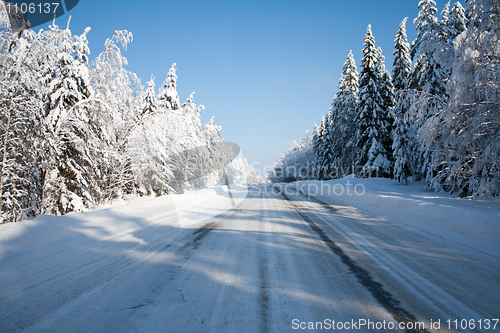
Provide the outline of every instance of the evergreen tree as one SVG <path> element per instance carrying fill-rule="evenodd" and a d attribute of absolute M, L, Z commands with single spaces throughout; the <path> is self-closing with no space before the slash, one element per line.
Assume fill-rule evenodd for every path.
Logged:
<path fill-rule="evenodd" d="M 410 49 L 407 40 L 406 27 L 407 17 L 400 24 L 399 29 L 396 35 L 395 44 L 395 50 L 393 53 L 394 57 L 393 66 L 393 84 L 395 91 L 399 91 L 407 88 L 407 82 L 411 72 L 411 68 Z"/>
<path fill-rule="evenodd" d="M 419 155 L 416 163 L 421 174 L 425 175 L 427 180 L 432 179 L 439 171 L 439 161 L 440 157 L 436 155 L 436 150 L 430 147 L 426 140 L 421 139 L 423 135 L 432 132 L 438 137 L 440 134 L 432 128 L 440 128 L 440 113 L 447 102 L 446 86 L 449 80 L 451 73 L 454 51 L 445 25 L 434 17 L 437 11 L 435 0 L 421 0 L 419 4 L 420 11 L 415 21 L 418 34 L 411 48 L 411 58 L 416 58 L 415 65 L 409 80 L 409 87 L 413 92 L 407 96 L 411 107 L 409 111 L 411 125 L 415 127 L 420 141 Z"/>
<path fill-rule="evenodd" d="M 315 130 L 313 136 L 313 150 L 315 158 L 314 159 L 314 166 L 316 177 L 319 179 L 325 179 L 325 168 L 327 157 L 326 158 L 327 146 L 327 139 L 325 134 L 326 130 L 327 119 L 323 116 L 319 125 L 320 126 L 315 126 Z"/>
<path fill-rule="evenodd" d="M 346 176 L 350 171 L 355 162 L 357 154 L 356 144 L 357 144 L 355 133 L 356 129 L 355 123 L 358 91 L 358 73 L 352 52 L 351 50 L 343 66 L 343 71 L 339 83 L 338 92 L 333 99 L 331 111 L 333 124 L 331 132 L 331 164 L 335 173 L 334 176 L 339 177 Z"/>
<path fill-rule="evenodd" d="M 442 11 L 441 14 L 441 23 L 444 25 L 446 25 L 449 19 L 450 11 L 450 0 L 445 6 Z"/>
<path fill-rule="evenodd" d="M 395 121 L 393 127 L 393 156 L 395 161 L 394 168 L 394 178 L 401 182 L 407 183 L 408 178 L 414 174 L 414 167 L 413 163 L 416 157 L 414 151 L 417 146 L 415 142 L 416 138 L 412 136 L 412 130 L 407 113 L 409 108 L 406 90 L 409 76 L 411 72 L 411 65 L 409 44 L 407 43 L 406 26 L 407 17 L 400 24 L 398 32 L 396 33 L 393 68 L 393 83 L 397 100 L 394 112 Z"/>
<path fill-rule="evenodd" d="M 385 58 L 382 53 L 382 49 L 379 47 L 377 50 L 377 68 L 378 74 L 380 78 L 379 87 L 379 92 L 384 102 L 383 107 L 386 110 L 391 111 L 395 104 L 394 87 L 392 83 L 392 78 L 388 71 L 386 70 L 385 65 Z M 393 114 L 390 111 L 389 114 Z"/>
<path fill-rule="evenodd" d="M 175 62 L 170 69 L 165 80 L 161 89 L 160 88 L 159 100 L 165 104 L 168 109 L 174 110 L 179 109 L 180 105 L 179 98 L 176 88 L 177 77 L 176 73 Z"/>
<path fill-rule="evenodd" d="M 390 110 L 385 108 L 386 102 L 381 94 L 380 83 L 384 81 L 380 74 L 382 66 L 379 64 L 380 58 L 379 53 L 375 47 L 375 40 L 371 31 L 371 26 L 369 25 L 366 33 L 363 51 L 364 55 L 361 61 L 361 72 L 359 82 L 359 98 L 357 123 L 359 127 L 358 132 L 358 146 L 360 150 L 357 161 L 357 165 L 363 168 L 366 172 L 376 171 L 379 176 L 390 177 L 392 173 L 392 167 L 389 155 L 391 151 L 391 140 L 390 136 L 392 120 Z"/>
<path fill-rule="evenodd" d="M 91 93 L 89 86 L 88 70 L 86 66 L 88 59 L 86 55 L 89 51 L 87 44 L 86 35 L 90 29 L 86 29 L 83 35 L 75 37 L 76 43 L 72 40 L 70 31 L 67 29 L 62 32 L 66 35 L 60 46 L 56 68 L 49 86 L 50 90 L 46 107 L 47 112 L 46 121 L 48 132 L 53 139 L 53 159 L 49 162 L 44 185 L 44 199 L 42 205 L 43 212 L 60 215 L 89 206 L 100 199 L 95 200 L 99 189 L 95 178 L 99 176 L 91 153 L 88 146 L 92 130 L 89 126 L 91 122 L 91 115 L 86 108 L 78 108 L 78 103 L 88 98 Z"/>
<path fill-rule="evenodd" d="M 442 30 L 442 26 L 435 16 L 437 12 L 436 3 L 434 0 L 421 0 L 418 5 L 418 7 L 420 10 L 418 16 L 415 18 L 413 23 L 416 24 L 417 36 L 415 40 L 412 44 L 411 51 L 411 55 L 412 59 L 415 59 L 418 51 L 421 46 L 425 47 L 428 42 L 436 40 L 438 35 Z"/>
<path fill-rule="evenodd" d="M 71 39 L 71 32 L 68 30 L 61 32 L 66 35 L 60 46 L 57 62 L 57 66 L 54 72 L 52 72 L 52 79 L 49 85 L 50 89 L 49 98 L 46 105 L 47 114 L 46 118 L 50 131 L 57 135 L 60 131 L 62 126 L 67 119 L 68 113 L 72 111 L 72 107 L 80 101 L 89 97 L 90 95 L 88 77 L 88 68 L 85 66 L 88 60 L 85 54 L 89 52 L 86 42 L 77 50 L 77 55 L 73 54 L 73 50 L 74 46 Z M 86 39 L 86 35 L 90 29 L 87 29 L 81 37 Z M 51 29 L 58 29 L 57 25 Z"/>
<path fill-rule="evenodd" d="M 158 109 L 158 102 L 156 96 L 155 89 L 154 78 L 155 77 L 151 76 L 151 80 L 148 83 L 148 88 L 146 89 L 142 110 L 142 115 L 145 115 L 155 113 Z"/>
<path fill-rule="evenodd" d="M 452 7 L 447 24 L 449 35 L 450 40 L 454 40 L 459 34 L 466 30 L 466 21 L 465 10 L 460 2 L 456 2 Z"/>
<path fill-rule="evenodd" d="M 410 53 L 413 59 L 416 59 L 415 66 L 410 78 L 409 88 L 418 90 L 431 95 L 443 98 L 446 94 L 446 84 L 449 79 L 451 68 L 451 59 L 454 55 L 450 53 L 451 45 L 447 45 L 444 49 L 443 45 L 446 34 L 443 26 L 434 15 L 437 12 L 435 0 L 422 0 L 419 4 L 420 11 L 417 17 L 414 21 L 418 34 L 416 39 L 412 44 Z"/>

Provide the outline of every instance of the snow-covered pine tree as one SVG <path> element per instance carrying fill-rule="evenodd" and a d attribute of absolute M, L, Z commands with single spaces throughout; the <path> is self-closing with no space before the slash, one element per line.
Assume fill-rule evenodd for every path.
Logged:
<path fill-rule="evenodd" d="M 381 80 L 379 83 L 379 92 L 381 96 L 384 101 L 384 105 L 383 106 L 385 110 L 388 110 L 390 115 L 392 115 L 392 109 L 395 105 L 394 87 L 392 83 L 392 78 L 388 71 L 386 70 L 385 65 L 385 57 L 383 56 L 382 49 L 379 47 L 377 50 L 377 69 L 379 73 Z"/>
<path fill-rule="evenodd" d="M 394 178 L 401 182 L 407 183 L 409 177 L 414 174 L 415 167 L 413 164 L 415 158 L 414 149 L 419 146 L 416 143 L 416 137 L 412 137 L 412 128 L 407 115 L 408 108 L 407 89 L 408 79 L 411 72 L 411 66 L 410 51 L 406 33 L 406 25 L 407 17 L 400 24 L 399 29 L 396 35 L 393 56 L 394 54 L 393 69 L 393 84 L 397 101 L 394 110 L 395 121 L 393 125 L 393 156 L 395 161 L 394 166 Z"/>
<path fill-rule="evenodd" d="M 356 136 L 352 134 L 357 132 L 355 124 L 358 89 L 358 74 L 354 58 L 351 50 L 343 66 L 343 71 L 339 83 L 338 92 L 335 96 L 332 103 L 331 114 L 333 115 L 331 135 L 331 143 L 330 148 L 332 156 L 331 158 L 332 172 L 337 177 L 343 177 L 353 172 L 352 168 L 357 157 Z"/>
<path fill-rule="evenodd" d="M 360 149 L 357 160 L 357 166 L 363 168 L 364 172 L 370 173 L 374 173 L 379 176 L 388 177 L 392 176 L 392 165 L 390 161 L 392 156 L 389 156 L 392 144 L 390 135 L 392 123 L 391 111 L 385 108 L 386 102 L 381 94 L 380 83 L 384 81 L 380 74 L 379 53 L 375 47 L 375 41 L 371 29 L 371 25 L 369 25 L 365 37 L 364 47 L 363 51 L 364 55 L 361 61 L 361 71 L 359 81 L 359 97 L 357 122 L 358 128 L 358 141 L 357 145 Z"/>
<path fill-rule="evenodd" d="M 342 120 L 343 116 L 343 111 L 342 106 L 343 102 L 343 98 L 337 93 L 333 98 L 332 105 L 328 114 L 329 117 L 331 118 L 329 122 L 331 126 L 329 133 L 329 144 L 327 148 L 329 150 L 330 166 L 330 178 L 337 178 L 341 177 L 340 170 L 340 160 L 344 153 L 344 144 L 341 130 L 344 124 Z"/>
<path fill-rule="evenodd" d="M 411 136 L 410 127 L 406 125 L 404 114 L 401 111 L 398 107 L 395 111 L 395 118 L 393 134 L 393 144 L 392 148 L 395 161 L 394 168 L 394 178 L 398 180 L 401 183 L 408 183 L 408 178 L 414 174 L 412 162 L 412 147 L 413 139 Z"/>
<path fill-rule="evenodd" d="M 205 140 L 205 144 L 202 151 L 204 156 L 202 161 L 203 165 L 203 172 L 206 183 L 210 186 L 212 186 L 225 183 L 226 179 L 223 170 L 222 170 L 225 166 L 222 154 L 218 153 L 218 148 L 222 148 L 221 126 L 215 125 L 213 116 L 208 123 L 204 125 L 203 134 Z"/>
<path fill-rule="evenodd" d="M 452 7 L 449 16 L 449 18 L 446 25 L 448 29 L 449 39 L 452 41 L 461 33 L 466 30 L 466 22 L 467 20 L 465 14 L 465 10 L 460 2 L 456 2 Z"/>
<path fill-rule="evenodd" d="M 442 186 L 450 192 L 458 190 L 460 196 L 477 197 L 500 195 L 500 60 L 500 9 L 496 0 L 467 0 L 467 10 L 470 19 L 466 31 L 455 39 L 456 57 L 449 86 L 450 103 L 445 113 L 445 119 L 440 140 L 432 147 L 444 154 L 443 167 L 438 175 L 432 179 L 433 185 Z"/>
<path fill-rule="evenodd" d="M 450 13 L 450 8 L 451 2 L 449 1 L 445 6 L 442 11 L 441 14 L 441 23 L 444 25 L 446 25 L 448 21 Z"/>
<path fill-rule="evenodd" d="M 158 102 L 156 96 L 154 78 L 155 77 L 151 76 L 151 80 L 148 83 L 148 87 L 145 92 L 143 100 L 142 112 L 142 116 L 143 115 L 151 114 L 157 112 L 158 108 Z"/>
<path fill-rule="evenodd" d="M 336 178 L 335 170 L 332 166 L 333 160 L 333 152 L 332 148 L 333 142 L 333 137 L 332 137 L 335 125 L 336 120 L 331 109 L 330 109 L 325 118 L 325 128 L 323 136 L 324 140 L 324 147 L 322 168 L 323 172 L 323 179 L 326 180 Z"/>
<path fill-rule="evenodd" d="M 94 129 L 90 128 L 92 113 L 86 107 L 79 107 L 79 103 L 89 97 L 91 93 L 89 83 L 87 63 L 88 59 L 86 55 L 89 51 L 86 36 L 90 28 L 87 28 L 81 36 L 73 36 L 68 28 L 61 32 L 64 37 L 59 46 L 59 52 L 57 56 L 57 64 L 49 84 L 49 93 L 46 105 L 46 116 L 45 121 L 52 143 L 53 159 L 49 161 L 44 184 L 42 208 L 43 212 L 60 215 L 92 205 L 99 202 L 99 186 L 96 180 L 99 174 L 90 145 L 94 138 Z M 53 26 L 51 30 L 58 30 L 58 26 Z M 94 143 L 99 146 L 98 142 Z"/>
<path fill-rule="evenodd" d="M 416 58 L 415 65 L 409 80 L 409 88 L 413 90 L 412 96 L 408 96 L 410 100 L 410 120 L 417 130 L 420 143 L 420 155 L 418 159 L 419 172 L 425 176 L 428 186 L 431 180 L 439 171 L 439 167 L 442 156 L 437 156 L 437 151 L 428 145 L 429 140 L 422 139 L 432 135 L 435 141 L 439 141 L 440 131 L 442 121 L 441 112 L 447 101 L 446 85 L 450 78 L 454 53 L 453 46 L 448 37 L 447 29 L 435 16 L 437 11 L 435 0 L 421 0 L 419 4 L 420 11 L 415 21 L 418 35 L 413 43 L 410 51 L 412 58 Z"/>
<path fill-rule="evenodd" d="M 396 33 L 395 44 L 394 46 L 395 50 L 393 53 L 394 56 L 392 76 L 393 80 L 393 85 L 396 92 L 398 92 L 407 88 L 407 82 L 411 72 L 411 68 L 410 49 L 409 45 L 407 41 L 406 26 L 407 18 L 404 18 L 400 24 L 398 32 Z"/>
<path fill-rule="evenodd" d="M 313 149 L 315 158 L 314 161 L 314 166 L 315 174 L 318 179 L 325 179 L 326 175 L 325 169 L 325 165 L 327 165 L 326 157 L 327 147 L 327 142 L 326 131 L 327 119 L 323 116 L 319 125 L 315 127 L 313 138 Z"/>
<path fill-rule="evenodd" d="M 73 111 L 72 107 L 80 101 L 89 97 L 90 95 L 88 77 L 88 70 L 85 66 L 88 60 L 85 54 L 89 52 L 86 42 L 82 47 L 87 49 L 76 49 L 77 45 L 73 45 L 73 40 L 70 29 L 61 31 L 63 38 L 59 46 L 57 57 L 57 67 L 53 73 L 49 85 L 50 92 L 46 107 L 46 121 L 50 131 L 57 135 L 61 132 L 61 128 L 68 118 L 69 112 Z M 90 29 L 87 29 L 81 37 L 86 39 L 86 35 Z M 52 30 L 59 30 L 58 26 L 52 26 Z"/>
<path fill-rule="evenodd" d="M 435 0 L 421 0 L 419 4 L 420 12 L 415 20 L 418 36 L 412 44 L 410 52 L 412 59 L 416 59 L 414 69 L 410 77 L 409 88 L 418 90 L 437 97 L 442 97 L 446 96 L 446 83 L 448 82 L 451 70 L 451 60 L 453 56 L 451 45 L 446 45 L 447 41 L 445 30 L 443 24 L 436 19 L 435 14 L 437 11 Z M 430 110 L 432 116 L 435 110 Z"/>
<path fill-rule="evenodd" d="M 176 88 L 177 77 L 176 73 L 175 62 L 171 67 L 163 84 L 162 88 L 160 88 L 159 99 L 169 109 L 175 110 L 179 109 L 180 105 L 179 98 Z"/>

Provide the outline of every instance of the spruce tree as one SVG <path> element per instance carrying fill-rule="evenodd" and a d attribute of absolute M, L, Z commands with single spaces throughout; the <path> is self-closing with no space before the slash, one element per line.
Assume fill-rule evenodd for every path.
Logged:
<path fill-rule="evenodd" d="M 146 89 L 142 108 L 142 115 L 145 115 L 155 113 L 158 109 L 158 102 L 156 97 L 155 88 L 154 78 L 155 77 L 151 76 L 151 80 L 148 83 L 148 88 Z"/>
<path fill-rule="evenodd" d="M 417 137 L 412 137 L 411 132 L 412 129 L 407 114 L 409 108 L 406 90 L 409 76 L 411 72 L 411 65 L 409 44 L 407 43 L 406 26 L 407 17 L 400 24 L 399 29 L 396 35 L 394 48 L 393 77 L 393 83 L 397 100 L 394 110 L 395 121 L 393 127 L 393 156 L 395 161 L 394 168 L 394 178 L 401 182 L 407 183 L 409 177 L 414 174 L 414 169 L 413 162 L 415 158 L 414 154 L 414 150 L 417 146 L 415 141 Z"/>
<path fill-rule="evenodd" d="M 333 99 L 331 111 L 333 120 L 330 151 L 332 155 L 331 160 L 331 164 L 336 177 L 341 177 L 349 174 L 356 158 L 357 152 L 356 145 L 357 143 L 355 134 L 356 130 L 355 122 L 358 90 L 358 73 L 352 52 L 351 50 L 343 66 L 343 72 L 339 82 L 338 92 Z"/>
<path fill-rule="evenodd" d="M 417 131 L 421 145 L 417 164 L 420 173 L 424 175 L 429 182 L 439 171 L 440 157 L 436 155 L 436 149 L 431 148 L 427 141 L 420 139 L 428 132 L 434 132 L 436 136 L 441 135 L 432 129 L 440 128 L 439 114 L 446 105 L 447 101 L 447 93 L 446 86 L 450 78 L 454 53 L 453 46 L 448 37 L 446 26 L 436 18 L 437 7 L 434 0 L 421 0 L 419 4 L 420 11 L 415 21 L 418 35 L 411 47 L 411 57 L 417 60 L 409 80 L 409 89 L 413 90 L 410 102 L 410 118 Z"/>
<path fill-rule="evenodd" d="M 315 176 L 319 179 L 324 179 L 324 171 L 323 167 L 325 163 L 325 152 L 326 148 L 325 141 L 326 143 L 325 136 L 325 125 L 326 121 L 324 115 L 320 123 L 320 124 L 315 126 L 313 137 L 314 166 L 314 172 Z"/>
<path fill-rule="evenodd" d="M 446 35 L 443 24 L 436 19 L 435 14 L 437 11 L 435 0 L 422 0 L 419 4 L 420 12 L 415 20 L 418 36 L 412 44 L 410 52 L 412 59 L 416 59 L 414 69 L 410 77 L 409 88 L 414 89 L 439 97 L 444 97 L 446 94 L 446 83 L 448 82 L 451 69 L 450 59 L 445 58 L 453 55 L 450 52 L 450 44 L 443 49 L 443 43 L 446 43 L 445 37 Z"/>
<path fill-rule="evenodd" d="M 92 122 L 92 114 L 86 107 L 78 108 L 79 103 L 88 98 L 91 93 L 89 82 L 87 65 L 88 60 L 86 55 L 89 51 L 87 43 L 86 35 L 90 29 L 86 30 L 80 37 L 76 37 L 76 43 L 72 40 L 70 31 L 67 29 L 62 33 L 66 35 L 60 46 L 56 68 L 53 73 L 53 78 L 50 84 L 51 89 L 46 106 L 47 113 L 46 122 L 48 126 L 48 133 L 53 137 L 52 144 L 53 155 L 46 173 L 44 188 L 44 199 L 42 205 L 43 212 L 58 215 L 62 215 L 85 206 L 89 206 L 97 201 L 99 189 L 96 183 L 99 173 L 95 168 L 92 153 L 89 148 L 91 132 L 99 129 L 89 127 Z"/>
<path fill-rule="evenodd" d="M 449 19 L 450 11 L 450 0 L 445 6 L 442 11 L 441 14 L 441 23 L 444 25 L 446 25 Z"/>
<path fill-rule="evenodd" d="M 324 149 L 322 163 L 323 177 L 321 178 L 325 180 L 335 178 L 335 175 L 331 172 L 335 170 L 332 168 L 333 156 L 332 146 L 333 144 L 333 137 L 332 137 L 334 130 L 336 120 L 335 120 L 333 114 L 331 109 L 327 114 L 325 118 L 325 122 L 324 126 L 325 128 L 323 136 L 324 145 Z"/>
<path fill-rule="evenodd" d="M 393 53 L 394 56 L 392 76 L 393 80 L 393 85 L 396 92 L 400 91 L 407 88 L 407 82 L 411 72 L 411 67 L 410 50 L 409 45 L 407 41 L 406 26 L 407 18 L 405 18 L 400 24 L 398 32 L 396 33 L 395 46 L 394 45 L 395 50 Z"/>
<path fill-rule="evenodd" d="M 381 94 L 382 89 L 380 84 L 385 79 L 380 75 L 382 66 L 379 62 L 381 58 L 379 52 L 375 47 L 375 41 L 371 29 L 371 25 L 369 25 L 366 32 L 363 52 L 364 55 L 361 61 L 361 72 L 359 82 L 359 98 L 357 123 L 359 127 L 358 132 L 358 146 L 360 150 L 357 161 L 357 166 L 362 167 L 365 172 L 371 172 L 375 171 L 378 175 L 389 178 L 392 174 L 392 167 L 389 155 L 391 151 L 391 140 L 390 135 L 392 123 L 390 109 L 386 108 L 386 102 Z"/>
<path fill-rule="evenodd" d="M 385 58 L 382 53 L 382 49 L 379 47 L 377 50 L 377 69 L 379 73 L 380 80 L 379 85 L 379 91 L 384 102 L 383 109 L 390 111 L 395 106 L 394 87 L 392 83 L 392 78 L 388 71 L 386 70 L 385 65 Z"/>
<path fill-rule="evenodd" d="M 465 10 L 459 1 L 452 6 L 447 24 L 449 35 L 450 40 L 454 40 L 459 34 L 466 30 L 466 22 L 467 20 L 465 14 Z"/>
<path fill-rule="evenodd" d="M 180 108 L 179 96 L 176 90 L 177 75 L 176 74 L 176 62 L 171 67 L 164 82 L 159 94 L 159 100 L 169 109 L 175 110 Z"/>

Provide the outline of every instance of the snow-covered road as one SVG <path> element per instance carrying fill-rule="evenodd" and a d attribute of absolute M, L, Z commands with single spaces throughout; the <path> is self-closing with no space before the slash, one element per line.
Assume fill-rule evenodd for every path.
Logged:
<path fill-rule="evenodd" d="M 190 198 L 208 203 L 212 209 L 203 219 L 204 208 L 195 209 L 181 200 L 176 203 L 165 197 L 87 213 L 73 214 L 60 218 L 45 216 L 18 224 L 0 225 L 0 332 L 57 332 L 280 332 L 303 331 L 312 324 L 320 331 L 320 322 L 324 331 L 343 328 L 361 332 L 374 331 L 388 332 L 403 331 L 400 327 L 423 324 L 425 328 L 412 331 L 471 331 L 492 332 L 500 330 L 500 322 L 493 331 L 494 319 L 500 317 L 500 258 L 486 249 L 498 244 L 485 241 L 484 249 L 479 242 L 466 243 L 463 237 L 444 237 L 439 232 L 398 222 L 394 217 L 382 217 L 369 210 L 353 207 L 332 196 L 317 196 L 310 198 L 296 190 L 288 191 L 267 184 L 253 187 L 235 199 L 223 196 L 227 191 L 192 193 Z M 461 319 L 474 320 L 475 330 L 461 329 Z M 199 222 L 186 225 L 185 221 L 194 210 Z"/>

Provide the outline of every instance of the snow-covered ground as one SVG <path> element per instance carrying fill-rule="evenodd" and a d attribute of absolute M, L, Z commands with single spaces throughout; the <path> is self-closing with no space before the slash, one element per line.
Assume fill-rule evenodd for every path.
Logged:
<path fill-rule="evenodd" d="M 301 182 L 290 187 L 291 191 L 295 188 L 332 203 L 336 202 L 351 206 L 389 220 L 393 223 L 399 223 L 410 226 L 421 231 L 430 233 L 446 239 L 453 240 L 475 249 L 500 257 L 500 202 L 499 198 L 487 200 L 467 200 L 452 196 L 445 192 L 436 192 L 425 189 L 424 182 L 416 182 L 405 185 L 389 179 L 373 178 L 359 179 L 351 176 L 341 179 L 322 182 L 318 181 Z"/>
<path fill-rule="evenodd" d="M 465 319 L 477 322 L 499 318 L 500 244 L 500 206 L 498 201 L 468 201 L 424 190 L 422 184 L 400 185 L 388 179 L 359 179 L 347 178 L 325 182 L 308 181 L 300 183 L 221 187 L 193 191 L 180 195 L 138 199 L 120 202 L 104 209 L 58 217 L 40 216 L 30 221 L 0 225 L 0 332 L 55 332 L 281 332 L 294 331 L 301 323 L 322 322 L 325 330 L 331 320 L 344 323 L 355 321 L 392 322 L 396 325 L 409 320 L 424 322 L 428 331 L 475 331 L 447 329 L 446 320 Z M 430 324 L 441 319 L 441 330 L 431 329 Z M 388 327 L 380 332 L 404 331 Z M 365 326 L 357 331 L 370 331 Z"/>

